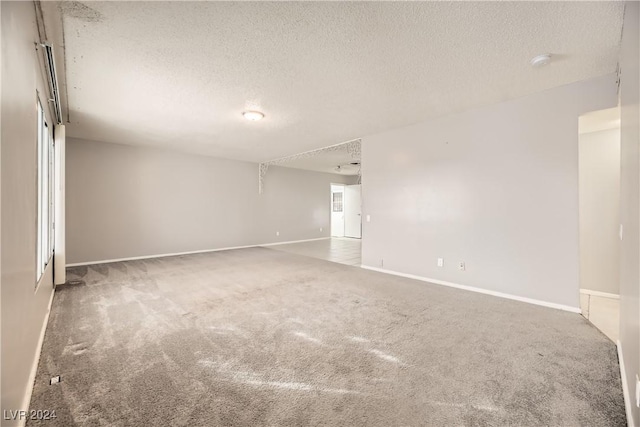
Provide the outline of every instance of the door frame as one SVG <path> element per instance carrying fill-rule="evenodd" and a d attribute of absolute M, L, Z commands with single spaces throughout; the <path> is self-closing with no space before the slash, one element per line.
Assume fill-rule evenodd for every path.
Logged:
<path fill-rule="evenodd" d="M 329 231 L 330 237 L 344 237 L 345 226 L 344 211 L 344 192 L 345 192 L 344 188 L 346 184 L 342 183 L 334 183 L 330 183 L 329 202 L 330 229 Z M 343 208 L 342 215 L 343 213 L 342 226 L 342 234 L 339 236 L 334 236 L 333 231 L 334 226 L 334 222 L 333 215 L 334 217 L 333 206 L 333 192 L 334 194 L 333 188 L 334 186 L 343 187 Z"/>

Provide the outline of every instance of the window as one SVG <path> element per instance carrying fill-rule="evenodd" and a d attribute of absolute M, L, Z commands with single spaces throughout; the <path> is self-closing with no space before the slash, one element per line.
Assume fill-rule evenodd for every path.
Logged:
<path fill-rule="evenodd" d="M 343 212 L 343 193 L 341 192 L 335 192 L 333 193 L 332 194 L 332 201 L 333 209 L 332 207 L 333 212 Z"/>
<path fill-rule="evenodd" d="M 45 270 L 53 255 L 54 239 L 53 225 L 54 209 L 54 146 L 51 131 L 47 123 L 43 108 L 39 101 L 37 106 L 38 124 L 37 161 L 38 180 L 37 185 L 38 189 L 37 194 L 38 200 L 37 223 L 37 267 L 36 286 Z"/>

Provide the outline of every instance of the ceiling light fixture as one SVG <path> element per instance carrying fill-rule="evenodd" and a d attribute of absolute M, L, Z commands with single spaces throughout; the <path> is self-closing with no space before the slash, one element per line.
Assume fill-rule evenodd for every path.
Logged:
<path fill-rule="evenodd" d="M 246 111 L 242 113 L 245 119 L 252 121 L 256 121 L 260 120 L 264 118 L 264 114 L 262 112 L 256 111 Z"/>
<path fill-rule="evenodd" d="M 542 55 L 538 55 L 531 59 L 530 63 L 532 67 L 536 68 L 544 66 L 550 63 L 551 61 L 551 55 L 549 54 L 540 54 Z"/>

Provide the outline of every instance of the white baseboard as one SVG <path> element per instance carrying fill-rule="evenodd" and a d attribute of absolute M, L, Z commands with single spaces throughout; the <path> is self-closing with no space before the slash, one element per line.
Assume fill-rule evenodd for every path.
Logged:
<path fill-rule="evenodd" d="M 44 319 L 39 338 L 34 359 L 29 377 L 29 382 L 21 407 L 28 412 L 36 376 L 44 340 L 55 292 L 55 289 L 52 289 L 47 311 Z M 26 423 L 26 419 L 24 419 L 19 421 L 18 426 L 23 427 Z"/>
<path fill-rule="evenodd" d="M 72 267 L 116 262 L 138 260 L 159 258 L 195 254 L 240 249 L 259 247 L 265 247 L 296 243 L 330 239 L 332 237 L 323 237 L 318 238 L 290 241 L 280 242 L 260 244 L 253 245 L 239 246 L 209 249 L 181 252 L 160 254 L 112 259 L 83 262 L 66 264 L 66 267 Z"/>
<path fill-rule="evenodd" d="M 632 405 L 630 391 L 627 380 L 626 373 L 623 356 L 621 340 L 617 340 L 617 348 L 620 371 L 622 385 L 624 398 L 627 423 L 628 427 L 635 427 L 634 421 L 632 415 Z"/>
<path fill-rule="evenodd" d="M 580 289 L 580 293 L 595 296 L 613 299 L 618 299 L 620 298 L 618 294 L 607 293 L 605 292 L 597 291 L 586 289 Z"/>
<path fill-rule="evenodd" d="M 528 298 L 480 288 L 434 279 L 424 277 L 410 274 L 402 273 L 390 270 L 362 265 L 361 268 L 384 273 L 407 278 L 418 280 L 431 283 L 470 291 L 518 301 L 562 310 L 580 314 L 582 310 L 578 307 L 575 307 Z"/>

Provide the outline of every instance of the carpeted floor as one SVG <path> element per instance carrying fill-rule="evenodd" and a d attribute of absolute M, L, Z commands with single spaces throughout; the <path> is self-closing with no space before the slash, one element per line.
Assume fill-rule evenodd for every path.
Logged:
<path fill-rule="evenodd" d="M 615 345 L 580 315 L 392 276 L 265 248 L 254 248 L 185 256 L 69 268 L 69 279 L 77 281 L 57 288 L 30 408 L 56 410 L 57 419 L 41 423 L 48 426 L 99 425 L 132 426 L 388 426 L 449 425 L 588 426 L 625 425 L 624 406 Z M 49 386 L 49 378 L 60 374 L 63 382 Z"/>

